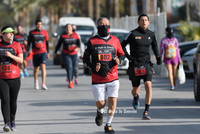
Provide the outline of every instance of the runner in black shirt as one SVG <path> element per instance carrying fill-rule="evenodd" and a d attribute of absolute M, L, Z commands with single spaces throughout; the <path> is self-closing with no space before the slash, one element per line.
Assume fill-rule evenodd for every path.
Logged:
<path fill-rule="evenodd" d="M 157 60 L 157 64 L 159 65 L 162 63 L 161 59 L 159 55 L 156 38 L 154 33 L 148 29 L 148 26 L 150 22 L 148 16 L 144 14 L 142 14 L 138 17 L 138 21 L 139 27 L 131 31 L 130 32 L 123 41 L 122 43 L 122 47 L 126 55 L 126 56 L 129 60 L 129 66 L 128 70 L 129 78 L 132 82 L 132 88 L 133 86 L 132 94 L 134 98 L 132 104 L 136 110 L 139 106 L 139 94 L 138 96 L 140 89 L 140 79 L 143 79 L 144 81 L 145 88 L 146 92 L 145 101 L 145 110 L 143 114 L 143 119 L 150 119 L 150 117 L 148 114 L 148 112 L 152 97 L 152 84 L 151 80 L 152 80 L 153 69 L 153 65 L 150 60 L 150 54 L 149 49 L 151 45 Z M 128 43 L 130 44 L 130 53 L 129 55 L 127 51 L 125 47 Z"/>

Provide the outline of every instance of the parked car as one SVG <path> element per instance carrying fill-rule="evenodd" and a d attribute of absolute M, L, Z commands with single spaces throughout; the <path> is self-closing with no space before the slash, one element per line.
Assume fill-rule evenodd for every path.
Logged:
<path fill-rule="evenodd" d="M 82 63 L 82 61 L 80 59 L 82 58 L 84 50 L 85 49 L 84 44 L 89 38 L 92 33 L 96 28 L 96 26 L 94 22 L 91 18 L 87 17 L 61 17 L 59 20 L 58 26 L 57 28 L 57 32 L 53 33 L 53 36 L 57 38 L 53 45 L 54 45 L 54 51 L 60 37 L 65 31 L 65 25 L 69 23 L 70 24 L 75 24 L 77 27 L 76 33 L 78 33 L 79 34 L 81 38 L 80 49 L 78 53 L 78 57 L 80 62 L 78 63 Z M 63 67 L 61 58 L 61 54 L 62 48 L 60 48 L 57 53 L 57 57 L 53 60 L 54 65 L 61 65 Z"/>
<path fill-rule="evenodd" d="M 186 76 L 193 76 L 194 75 L 193 64 L 193 57 L 197 49 L 196 47 L 192 49 L 185 53 L 182 57 L 183 66 Z"/>
<path fill-rule="evenodd" d="M 180 53 L 181 57 L 188 51 L 192 49 L 197 47 L 197 43 L 198 45 L 199 41 L 188 41 L 190 42 L 185 42 L 179 43 Z"/>
<path fill-rule="evenodd" d="M 193 60 L 194 77 L 194 97 L 196 101 L 200 101 L 200 42 L 197 47 L 197 49 L 194 55 Z"/>
<path fill-rule="evenodd" d="M 121 29 L 117 29 L 111 28 L 109 33 L 112 35 L 116 36 L 119 40 L 121 43 L 125 37 L 126 37 L 129 32 L 128 30 Z M 118 66 L 118 70 L 127 70 L 128 68 L 128 66 L 129 62 L 127 58 L 125 58 L 125 60 L 119 65 Z M 88 68 L 84 66 L 84 74 L 90 74 L 91 72 Z M 97 30 L 94 30 L 91 36 L 91 37 L 97 35 Z M 129 54 L 130 50 L 129 45 L 127 45 L 126 48 Z"/>

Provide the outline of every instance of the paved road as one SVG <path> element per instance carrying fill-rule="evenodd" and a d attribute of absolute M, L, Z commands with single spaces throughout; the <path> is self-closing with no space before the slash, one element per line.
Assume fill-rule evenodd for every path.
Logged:
<path fill-rule="evenodd" d="M 80 84 L 76 85 L 74 89 L 68 89 L 67 87 L 65 70 L 60 68 L 60 66 L 52 66 L 52 59 L 49 59 L 47 65 L 47 81 L 46 83 L 49 89 L 46 91 L 33 89 L 33 76 L 31 67 L 28 70 L 30 77 L 23 79 L 18 101 L 18 109 L 16 119 L 18 130 L 17 132 L 10 132 L 17 134 L 103 134 L 103 124 L 100 128 L 95 125 L 94 120 L 96 113 L 96 109 L 94 99 L 91 90 L 91 77 L 83 75 L 83 71 L 81 68 L 79 79 Z M 144 108 L 144 87 L 142 84 L 140 95 L 140 108 L 136 111 L 134 111 L 131 105 L 132 98 L 131 93 L 131 85 L 124 71 L 120 71 L 120 89 L 117 110 L 112 125 L 117 134 L 131 134 L 135 133 L 140 134 L 196 134 L 200 133 L 199 127 L 200 123 L 200 104 L 194 100 L 193 93 L 193 79 L 188 79 L 184 85 L 178 85 L 178 88 L 174 91 L 169 91 L 169 83 L 167 77 L 157 76 L 153 76 L 153 97 L 152 104 L 149 111 L 152 118 L 152 120 L 148 121 L 142 120 L 142 115 Z M 2 115 L 0 115 L 1 120 L 0 125 L 3 127 Z M 106 120 L 106 114 L 104 114 L 104 124 Z M 41 77 L 38 78 L 41 85 Z M 0 133 L 4 132 L 0 129 Z"/>

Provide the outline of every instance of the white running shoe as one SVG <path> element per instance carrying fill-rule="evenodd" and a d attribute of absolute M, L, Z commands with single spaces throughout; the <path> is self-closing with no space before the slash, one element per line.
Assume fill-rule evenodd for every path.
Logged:
<path fill-rule="evenodd" d="M 34 89 L 39 90 L 39 84 L 37 80 L 34 84 Z"/>
<path fill-rule="evenodd" d="M 47 86 L 45 84 L 43 85 L 42 86 L 42 90 L 48 90 Z"/>

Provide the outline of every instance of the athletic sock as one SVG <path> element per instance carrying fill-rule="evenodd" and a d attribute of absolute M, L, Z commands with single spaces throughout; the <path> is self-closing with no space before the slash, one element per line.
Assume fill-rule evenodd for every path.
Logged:
<path fill-rule="evenodd" d="M 150 106 L 151 105 L 145 104 L 145 111 L 148 111 Z"/>
<path fill-rule="evenodd" d="M 98 109 L 98 113 L 99 111 L 102 115 L 104 113 L 104 109 L 102 108 L 103 109 Z"/>
<path fill-rule="evenodd" d="M 113 116 L 111 116 L 107 115 L 107 119 L 106 124 L 111 124 L 112 120 L 113 120 Z"/>
<path fill-rule="evenodd" d="M 139 99 L 139 95 L 137 94 L 138 95 L 134 96 L 134 100 L 135 100 Z"/>

